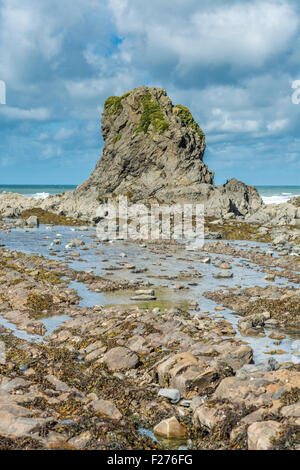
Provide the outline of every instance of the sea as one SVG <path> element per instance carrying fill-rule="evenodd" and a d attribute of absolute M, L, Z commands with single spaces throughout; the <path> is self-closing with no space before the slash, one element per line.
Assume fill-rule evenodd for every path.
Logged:
<path fill-rule="evenodd" d="M 22 194 L 28 197 L 33 197 L 37 199 L 44 199 L 51 195 L 60 194 L 67 191 L 74 190 L 77 185 L 10 185 L 0 184 L 0 194 L 4 191 Z M 256 186 L 257 189 L 265 204 L 277 204 L 286 202 L 293 197 L 300 196 L 300 186 Z"/>

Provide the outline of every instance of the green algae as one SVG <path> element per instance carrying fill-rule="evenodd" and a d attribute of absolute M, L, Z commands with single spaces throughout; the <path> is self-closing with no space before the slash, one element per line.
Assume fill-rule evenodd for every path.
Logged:
<path fill-rule="evenodd" d="M 31 216 L 37 216 L 41 224 L 48 224 L 64 226 L 78 226 L 87 225 L 83 221 L 79 220 L 72 219 L 72 218 L 61 215 L 56 214 L 39 208 L 31 208 L 33 209 L 24 210 L 21 214 L 21 218 L 26 220 Z"/>

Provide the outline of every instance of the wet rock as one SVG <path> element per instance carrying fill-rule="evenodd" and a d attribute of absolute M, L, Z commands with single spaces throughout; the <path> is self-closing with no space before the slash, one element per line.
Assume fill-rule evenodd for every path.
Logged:
<path fill-rule="evenodd" d="M 261 422 L 257 422 L 250 425 L 248 429 L 248 450 L 270 450 L 272 447 L 272 440 L 276 438 L 276 437 L 280 431 L 281 426 L 279 422 L 273 421 L 265 421 Z"/>
<path fill-rule="evenodd" d="M 243 335 L 258 334 L 263 333 L 264 331 L 263 326 L 264 328 L 266 317 L 262 314 L 253 314 L 255 315 L 246 316 L 248 317 L 239 320 L 238 323 L 238 327 L 240 331 Z"/>
<path fill-rule="evenodd" d="M 31 228 L 38 228 L 40 223 L 38 217 L 36 216 L 30 216 L 26 221 L 26 225 Z"/>
<path fill-rule="evenodd" d="M 219 265 L 219 268 L 223 270 L 229 269 L 232 269 L 232 267 L 229 263 L 223 262 Z"/>
<path fill-rule="evenodd" d="M 131 296 L 130 300 L 135 301 L 149 301 L 156 300 L 156 297 L 155 296 L 147 295 L 137 295 L 132 297 Z"/>
<path fill-rule="evenodd" d="M 173 418 L 166 419 L 162 421 L 154 427 L 154 432 L 156 435 L 163 436 L 169 438 L 182 438 L 186 437 L 187 433 L 186 427 L 179 423 L 175 416 L 171 417 Z"/>
<path fill-rule="evenodd" d="M 85 245 L 85 242 L 83 240 L 76 238 L 74 239 L 72 239 L 66 246 L 67 249 L 71 248 L 75 248 L 80 247 Z"/>
<path fill-rule="evenodd" d="M 117 347 L 110 350 L 106 353 L 102 359 L 102 362 L 105 362 L 107 366 L 110 370 L 116 371 L 136 368 L 139 362 L 139 357 L 134 352 L 127 348 L 123 347 Z"/>
<path fill-rule="evenodd" d="M 225 270 L 221 271 L 218 271 L 220 272 L 213 274 L 213 277 L 216 279 L 228 279 L 233 277 L 233 273 L 229 271 Z"/>
<path fill-rule="evenodd" d="M 207 264 L 211 263 L 211 259 L 210 257 L 207 257 L 203 258 L 199 261 L 205 264 Z"/>

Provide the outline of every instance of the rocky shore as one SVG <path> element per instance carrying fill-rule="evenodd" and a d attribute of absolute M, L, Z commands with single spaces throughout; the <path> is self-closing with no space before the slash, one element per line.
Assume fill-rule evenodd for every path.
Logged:
<path fill-rule="evenodd" d="M 293 330 L 296 345 L 299 322 L 299 257 L 293 253 L 297 246 L 288 247 L 282 256 L 281 245 L 274 245 L 272 255 L 268 246 L 239 246 L 221 241 L 209 242 L 200 250 L 192 251 L 173 243 L 145 243 L 142 249 L 152 257 L 154 264 L 161 264 L 157 277 L 145 260 L 148 269 L 135 269 L 131 241 L 121 246 L 120 264 L 112 259 L 107 273 L 113 273 L 113 278 L 102 277 L 89 270 L 72 268 L 70 262 L 85 259 L 86 253 L 101 246 L 111 252 L 114 246 L 92 240 L 89 249 L 83 241 L 84 232 L 78 226 L 69 250 L 59 243 L 49 257 L 23 253 L 3 247 L 0 251 L 0 304 L 1 318 L 9 322 L 1 325 L 0 343 L 4 345 L 5 357 L 1 355 L 0 376 L 0 449 L 167 449 L 180 447 L 198 449 L 299 449 L 299 410 L 300 370 L 297 361 L 282 362 L 280 351 L 283 338 Z M 160 300 L 162 288 L 152 283 L 158 281 L 183 297 L 192 291 L 194 285 L 219 273 L 231 272 L 244 259 L 244 269 L 250 272 L 255 270 L 265 277 L 267 272 L 280 268 L 281 280 L 292 284 L 285 288 L 269 280 L 268 286 L 230 287 L 230 278 L 222 275 L 218 281 L 223 290 L 207 291 L 204 296 L 213 300 L 211 311 L 202 309 L 202 299 L 191 295 L 185 305 L 178 301 L 178 307 L 167 307 L 168 303 Z M 82 306 L 79 293 L 71 286 L 74 281 L 87 287 L 90 292 L 124 293 L 128 299 L 125 304 Z M 249 344 L 252 337 L 263 339 L 267 334 L 272 340 L 275 348 L 266 350 L 265 360 L 254 361 L 255 351 Z M 172 271 L 172 276 L 163 273 L 163 261 L 168 265 L 185 257 L 193 269 Z M 222 313 L 227 307 L 240 316 L 237 327 Z M 13 229 L 14 223 L 2 222 L 2 228 L 11 238 L 19 229 Z M 48 332 L 46 318 L 56 320 L 56 328 Z M 41 229 L 28 228 L 23 237 L 30 237 Z M 34 336 L 22 339 L 16 335 L 17 330 Z M 48 243 L 55 239 L 57 227 L 52 227 Z"/>
<path fill-rule="evenodd" d="M 0 449 L 215 449 L 242 450 L 300 449 L 300 202 L 298 197 L 284 204 L 265 206 L 255 188 L 233 179 L 221 186 L 214 186 L 212 173 L 204 163 L 205 135 L 186 107 L 173 104 L 163 89 L 140 87 L 120 97 L 111 97 L 105 103 L 101 130 L 105 143 L 102 156 L 90 178 L 74 191 L 40 200 L 9 193 L 0 194 Z M 126 195 L 131 202 L 155 203 L 200 202 L 205 206 L 205 243 L 202 247 L 191 240 L 100 240 L 95 231 L 99 217 L 95 214 L 99 205 L 120 195 Z"/>

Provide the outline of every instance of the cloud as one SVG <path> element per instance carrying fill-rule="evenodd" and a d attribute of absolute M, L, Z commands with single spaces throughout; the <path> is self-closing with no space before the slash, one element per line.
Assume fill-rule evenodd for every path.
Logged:
<path fill-rule="evenodd" d="M 16 107 L 4 106 L 0 108 L 0 116 L 2 115 L 5 119 L 13 121 L 28 120 L 40 121 L 44 121 L 50 118 L 50 111 L 45 108 L 23 109 Z"/>
<path fill-rule="evenodd" d="M 119 95 L 142 84 L 164 87 L 174 102 L 187 105 L 207 135 L 207 162 L 216 172 L 216 182 L 234 175 L 243 179 L 259 177 L 257 170 L 272 165 L 273 170 L 264 177 L 276 179 L 276 168 L 280 173 L 281 163 L 285 161 L 285 177 L 296 179 L 299 160 L 299 146 L 300 106 L 292 103 L 292 83 L 300 78 L 300 6 L 298 0 L 171 0 L 144 2 L 137 0 L 54 0 L 47 2 L 36 0 L 0 0 L 0 80 L 6 81 L 7 95 L 7 106 L 0 105 L 0 158 L 3 178 L 13 178 L 20 172 L 20 178 L 45 176 L 55 183 L 57 177 L 70 178 L 79 183 L 89 175 L 101 153 L 100 117 L 105 99 L 111 95 Z M 64 165 L 68 168 L 68 172 L 62 170 Z"/>
<path fill-rule="evenodd" d="M 109 4 L 114 16 L 118 32 L 124 39 L 121 51 L 133 60 L 148 61 L 160 63 L 166 59 L 174 63 L 177 73 L 184 75 L 188 73 L 190 69 L 196 67 L 221 67 L 225 65 L 236 68 L 251 67 L 257 68 L 284 52 L 290 47 L 292 40 L 296 38 L 299 21 L 292 4 L 272 1 L 236 2 L 217 2 L 216 6 L 200 0 L 188 3 L 183 13 L 180 2 L 154 0 L 146 6 L 144 2 L 137 0 L 110 0 Z"/>

